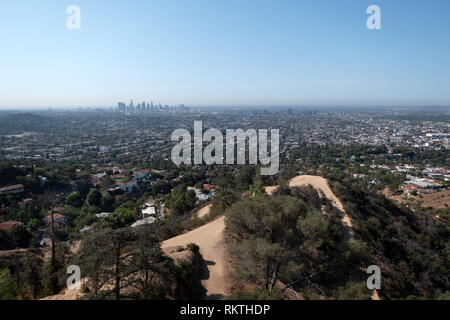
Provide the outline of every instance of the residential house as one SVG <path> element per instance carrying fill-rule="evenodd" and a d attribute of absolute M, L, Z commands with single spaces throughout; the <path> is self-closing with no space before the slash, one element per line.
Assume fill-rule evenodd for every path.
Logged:
<path fill-rule="evenodd" d="M 155 216 L 156 214 L 156 208 L 154 206 L 150 206 L 152 207 L 149 207 L 142 209 L 141 214 L 143 218 L 149 217 L 151 216 Z"/>
<path fill-rule="evenodd" d="M 134 180 L 127 183 L 118 183 L 119 187 L 126 192 L 129 193 L 133 191 L 133 188 L 138 188 L 137 181 Z"/>
<path fill-rule="evenodd" d="M 85 233 L 93 230 L 95 228 L 92 226 L 86 226 L 79 230 L 80 233 Z"/>
<path fill-rule="evenodd" d="M 23 225 L 23 223 L 22 222 L 10 221 L 6 221 L 8 222 L 0 223 L 0 230 L 3 231 L 9 231 L 13 228 L 18 225 Z"/>
<path fill-rule="evenodd" d="M 96 214 L 94 215 L 98 218 L 103 218 L 108 216 L 113 213 L 106 212 L 102 212 L 104 213 Z"/>
<path fill-rule="evenodd" d="M 145 178 L 149 176 L 149 170 L 145 169 L 141 170 L 134 171 L 134 179 L 140 180 Z"/>
<path fill-rule="evenodd" d="M 66 223 L 66 219 L 65 218 L 62 214 L 56 213 L 54 215 L 53 213 L 54 226 L 57 227 L 58 227 L 65 224 Z M 48 226 L 50 226 L 52 222 L 52 219 L 51 214 L 43 218 L 43 222 Z"/>

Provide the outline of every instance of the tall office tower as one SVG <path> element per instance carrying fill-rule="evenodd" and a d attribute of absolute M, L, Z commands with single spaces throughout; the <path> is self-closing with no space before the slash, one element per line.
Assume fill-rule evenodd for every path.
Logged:
<path fill-rule="evenodd" d="M 137 104 L 136 107 L 136 111 L 141 111 L 141 104 Z"/>
<path fill-rule="evenodd" d="M 147 106 L 146 110 L 149 111 L 150 109 L 150 105 L 151 104 L 147 103 Z"/>
<path fill-rule="evenodd" d="M 125 112 L 126 110 L 126 104 L 122 102 L 119 102 L 118 105 L 118 111 L 121 112 Z"/>
<path fill-rule="evenodd" d="M 157 109 L 162 110 L 162 106 L 163 105 L 159 104 L 159 108 Z"/>
<path fill-rule="evenodd" d="M 128 110 L 129 109 L 128 111 L 132 112 L 136 110 L 135 109 L 134 104 L 132 99 L 130 103 Z"/>
<path fill-rule="evenodd" d="M 144 111 L 146 110 L 146 103 L 144 102 L 142 102 L 141 106 L 141 110 Z"/>

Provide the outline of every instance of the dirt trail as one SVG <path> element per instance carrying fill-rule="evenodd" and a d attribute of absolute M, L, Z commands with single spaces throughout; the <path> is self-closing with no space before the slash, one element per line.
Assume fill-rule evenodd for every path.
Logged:
<path fill-rule="evenodd" d="M 371 300 L 376 300 L 376 301 L 380 300 L 380 298 L 378 294 L 377 290 L 374 289 L 371 296 Z"/>
<path fill-rule="evenodd" d="M 40 299 L 41 300 L 77 300 L 81 298 L 84 295 L 80 289 L 70 289 L 66 288 L 60 293 L 56 295 L 50 296 Z"/>
<path fill-rule="evenodd" d="M 225 258 L 224 232 L 225 228 L 224 221 L 224 216 L 189 232 L 167 240 L 163 242 L 161 246 L 163 250 L 175 246 L 184 246 L 189 243 L 195 243 L 199 246 L 201 254 L 205 262 L 205 274 L 203 277 L 202 284 L 205 288 L 208 299 L 220 299 L 229 296 L 228 276 L 230 268 Z"/>
<path fill-rule="evenodd" d="M 202 218 L 208 214 L 212 205 L 213 204 L 210 204 L 198 210 L 194 216 L 198 218 Z"/>
<path fill-rule="evenodd" d="M 324 195 L 327 199 L 331 201 L 332 205 L 340 211 L 342 215 L 342 222 L 344 230 L 343 229 L 346 240 L 354 239 L 354 235 L 353 226 L 350 217 L 347 215 L 341 202 L 336 196 L 331 189 L 328 184 L 328 180 L 322 177 L 318 176 L 305 175 L 301 175 L 293 178 L 289 181 L 289 187 L 296 187 L 312 185 L 314 188 Z M 272 186 L 270 187 L 266 187 L 266 192 L 270 195 L 274 193 L 278 186 Z"/>

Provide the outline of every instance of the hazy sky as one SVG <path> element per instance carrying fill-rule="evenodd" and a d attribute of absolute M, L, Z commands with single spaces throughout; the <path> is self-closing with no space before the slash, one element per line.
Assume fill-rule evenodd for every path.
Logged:
<path fill-rule="evenodd" d="M 113 106 L 119 101 L 153 101 L 158 103 L 195 105 L 346 104 L 450 104 L 450 1 L 378 0 L 307 0 L 153 0 L 39 0 L 0 0 L 0 107 L 51 106 Z M 380 5 L 382 30 L 368 31 L 366 8 L 372 4 Z M 73 4 L 81 8 L 81 30 L 67 30 L 67 7 Z"/>

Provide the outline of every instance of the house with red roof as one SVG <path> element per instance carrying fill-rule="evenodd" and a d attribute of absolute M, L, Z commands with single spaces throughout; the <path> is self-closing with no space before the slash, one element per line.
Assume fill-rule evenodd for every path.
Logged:
<path fill-rule="evenodd" d="M 10 221 L 6 221 L 8 222 L 0 223 L 0 230 L 3 231 L 9 231 L 13 228 L 18 225 L 23 225 L 23 223 L 22 222 Z"/>

